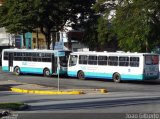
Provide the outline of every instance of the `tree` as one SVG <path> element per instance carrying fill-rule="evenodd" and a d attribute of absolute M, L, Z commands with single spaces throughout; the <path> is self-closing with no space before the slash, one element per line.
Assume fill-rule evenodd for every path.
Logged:
<path fill-rule="evenodd" d="M 84 32 L 84 36 L 82 42 L 82 43 L 86 44 L 89 48 L 91 50 L 95 51 L 99 50 L 100 46 L 99 48 L 98 37 L 97 29 L 98 25 L 97 27 L 98 21 L 99 16 L 98 15 L 94 15 L 90 17 L 83 25 Z"/>
<path fill-rule="evenodd" d="M 83 0 L 45 0 L 35 0 L 35 9 L 37 16 L 37 27 L 39 27 L 40 28 L 42 33 L 45 35 L 47 43 L 47 47 L 49 48 L 51 42 L 50 39 L 51 33 L 53 33 L 64 30 L 64 26 L 70 26 L 73 24 L 77 24 L 78 22 L 82 22 L 87 16 L 88 15 L 88 11 L 94 0 L 87 0 L 89 1 Z"/>
<path fill-rule="evenodd" d="M 114 51 L 118 49 L 117 44 L 117 40 L 116 35 L 113 29 L 113 27 L 109 20 L 108 20 L 101 16 L 98 20 L 98 27 L 97 31 L 98 35 L 98 41 L 101 47 L 102 52 L 104 50 L 110 51 Z"/>
<path fill-rule="evenodd" d="M 0 27 L 5 27 L 8 33 L 9 31 L 9 33 L 22 34 L 23 36 L 23 44 L 25 47 L 25 33 L 31 31 L 32 31 L 33 27 L 32 28 L 31 23 L 30 21 L 34 20 L 33 13 L 30 11 L 34 8 L 30 5 L 33 4 L 32 1 L 33 0 L 13 0 L 15 1 L 9 0 L 5 0 L 4 4 L 0 7 Z"/>
<path fill-rule="evenodd" d="M 96 30 L 95 31 L 97 35 L 97 39 L 95 39 L 97 45 L 98 43 L 99 47 L 97 50 L 102 50 L 100 51 L 107 50 L 112 50 L 112 51 L 117 49 L 118 48 L 117 45 L 116 33 L 114 32 L 112 22 L 111 24 L 111 19 L 109 19 L 109 13 L 111 9 L 109 11 L 105 4 L 106 0 L 99 0 L 93 7 L 94 12 L 96 13 L 94 13 L 97 17 L 98 15 L 96 26 L 97 27 L 92 30 Z M 108 3 L 107 6 L 109 6 Z"/>
<path fill-rule="evenodd" d="M 57 32 L 63 30 L 63 29 L 65 25 L 69 25 L 76 24 L 83 21 L 88 15 L 89 10 L 95 0 L 45 0 L 17 0 L 13 1 L 9 0 L 6 0 L 4 6 L 3 4 L 3 9 L 0 16 L 4 15 L 6 17 L 4 18 L 2 17 L 1 16 L 2 25 L 0 26 L 4 26 L 11 32 L 23 32 L 27 31 L 32 30 L 37 27 L 38 28 L 40 28 L 41 32 L 45 35 L 47 44 L 47 46 L 48 50 L 51 42 L 51 33 Z M 14 25 L 16 25 L 16 29 L 14 29 Z M 7 23 L 4 21 L 8 21 Z"/>
<path fill-rule="evenodd" d="M 158 34 L 160 22 L 160 14 L 159 10 L 160 2 L 156 0 L 116 0 L 118 1 L 112 0 L 99 0 L 96 6 L 97 6 L 98 10 L 99 10 L 98 13 L 100 13 L 106 18 L 110 17 L 114 10 L 114 15 L 112 16 L 110 21 L 113 27 L 114 32 L 117 34 L 118 39 L 120 48 L 123 50 L 128 51 L 138 51 L 142 52 L 147 51 L 147 52 L 158 44 L 160 43 L 159 38 L 160 38 L 160 34 Z"/>
<path fill-rule="evenodd" d="M 156 43 L 158 43 L 160 39 L 159 38 L 160 35 L 158 34 L 153 33 L 158 30 L 159 25 L 158 25 L 160 22 L 158 16 L 159 18 L 159 12 L 158 7 L 160 4 L 160 3 L 154 0 L 145 0 L 147 1 L 139 0 L 133 0 L 133 2 L 128 2 L 128 4 L 126 6 L 118 7 L 118 11 L 117 11 L 115 23 L 118 29 L 117 30 L 119 35 L 120 41 L 120 45 L 121 47 L 125 45 L 128 47 L 124 48 L 126 51 L 126 48 L 133 51 L 139 51 L 144 52 L 144 51 L 148 52 L 153 48 L 151 47 L 155 47 Z M 156 20 L 157 22 L 154 21 Z M 155 27 L 158 26 L 157 28 Z"/>
<path fill-rule="evenodd" d="M 84 31 L 84 36 L 82 41 L 83 43 L 88 45 L 91 51 L 92 50 L 102 51 L 105 50 L 109 50 L 110 47 L 111 45 L 115 47 L 116 41 L 115 33 L 112 32 L 112 28 L 109 20 L 102 16 L 99 6 L 97 2 L 92 8 L 89 13 L 90 13 L 88 19 L 83 22 L 77 26 L 75 27 L 82 28 Z M 102 2 L 101 0 L 100 2 Z M 109 48 L 107 48 L 108 46 Z"/>

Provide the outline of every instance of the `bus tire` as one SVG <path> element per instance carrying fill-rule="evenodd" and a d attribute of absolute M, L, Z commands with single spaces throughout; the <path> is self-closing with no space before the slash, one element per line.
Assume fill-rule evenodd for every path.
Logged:
<path fill-rule="evenodd" d="M 45 68 L 43 72 L 43 74 L 45 77 L 49 77 L 50 75 L 50 70 L 47 68 Z"/>
<path fill-rule="evenodd" d="M 20 75 L 20 69 L 17 65 L 14 69 L 14 74 L 16 75 Z"/>
<path fill-rule="evenodd" d="M 83 71 L 79 71 L 77 75 L 78 79 L 84 80 L 85 79 L 85 75 Z"/>
<path fill-rule="evenodd" d="M 119 73 L 114 73 L 113 76 L 113 81 L 117 83 L 120 83 L 121 81 L 121 77 Z"/>

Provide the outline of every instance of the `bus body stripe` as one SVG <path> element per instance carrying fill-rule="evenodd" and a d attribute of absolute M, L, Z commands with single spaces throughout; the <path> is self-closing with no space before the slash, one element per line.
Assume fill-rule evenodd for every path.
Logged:
<path fill-rule="evenodd" d="M 89 72 L 85 72 L 85 77 L 88 78 L 101 78 L 108 79 L 112 79 L 112 75 L 114 74 L 110 73 L 101 73 Z M 142 74 L 135 75 L 131 74 L 133 75 L 125 74 L 121 74 L 121 80 L 144 80 L 144 75 Z M 77 72 L 75 71 L 68 71 L 68 76 L 75 77 L 77 77 Z M 151 77 L 145 77 L 145 79 L 154 78 L 155 76 Z"/>
<path fill-rule="evenodd" d="M 9 69 L 9 67 L 7 66 L 2 66 L 2 70 L 4 71 L 8 71 Z"/>
<path fill-rule="evenodd" d="M 20 70 L 22 73 L 32 73 L 43 74 L 43 68 L 33 68 L 25 67 L 21 67 Z"/>
<path fill-rule="evenodd" d="M 39 74 L 43 74 L 43 69 L 45 68 L 36 68 L 24 67 L 20 67 L 21 74 L 22 73 L 28 73 Z M 66 75 L 66 70 L 61 70 L 63 69 L 59 70 L 59 74 L 62 75 Z M 3 66 L 2 69 L 4 71 L 8 71 L 8 69 L 9 71 L 8 66 Z M 51 69 L 48 70 L 50 70 L 50 74 L 52 74 Z"/>

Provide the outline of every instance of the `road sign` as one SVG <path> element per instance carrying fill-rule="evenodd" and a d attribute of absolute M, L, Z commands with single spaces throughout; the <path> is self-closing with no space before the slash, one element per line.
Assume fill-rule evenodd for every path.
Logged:
<path fill-rule="evenodd" d="M 64 50 L 64 42 L 55 42 L 54 50 Z"/>

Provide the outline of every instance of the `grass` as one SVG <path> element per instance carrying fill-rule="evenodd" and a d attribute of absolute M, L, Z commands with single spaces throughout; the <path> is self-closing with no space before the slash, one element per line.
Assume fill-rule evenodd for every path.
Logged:
<path fill-rule="evenodd" d="M 23 103 L 0 103 L 0 109 L 4 109 L 15 110 L 23 110 L 28 108 L 28 105 L 27 105 Z"/>

